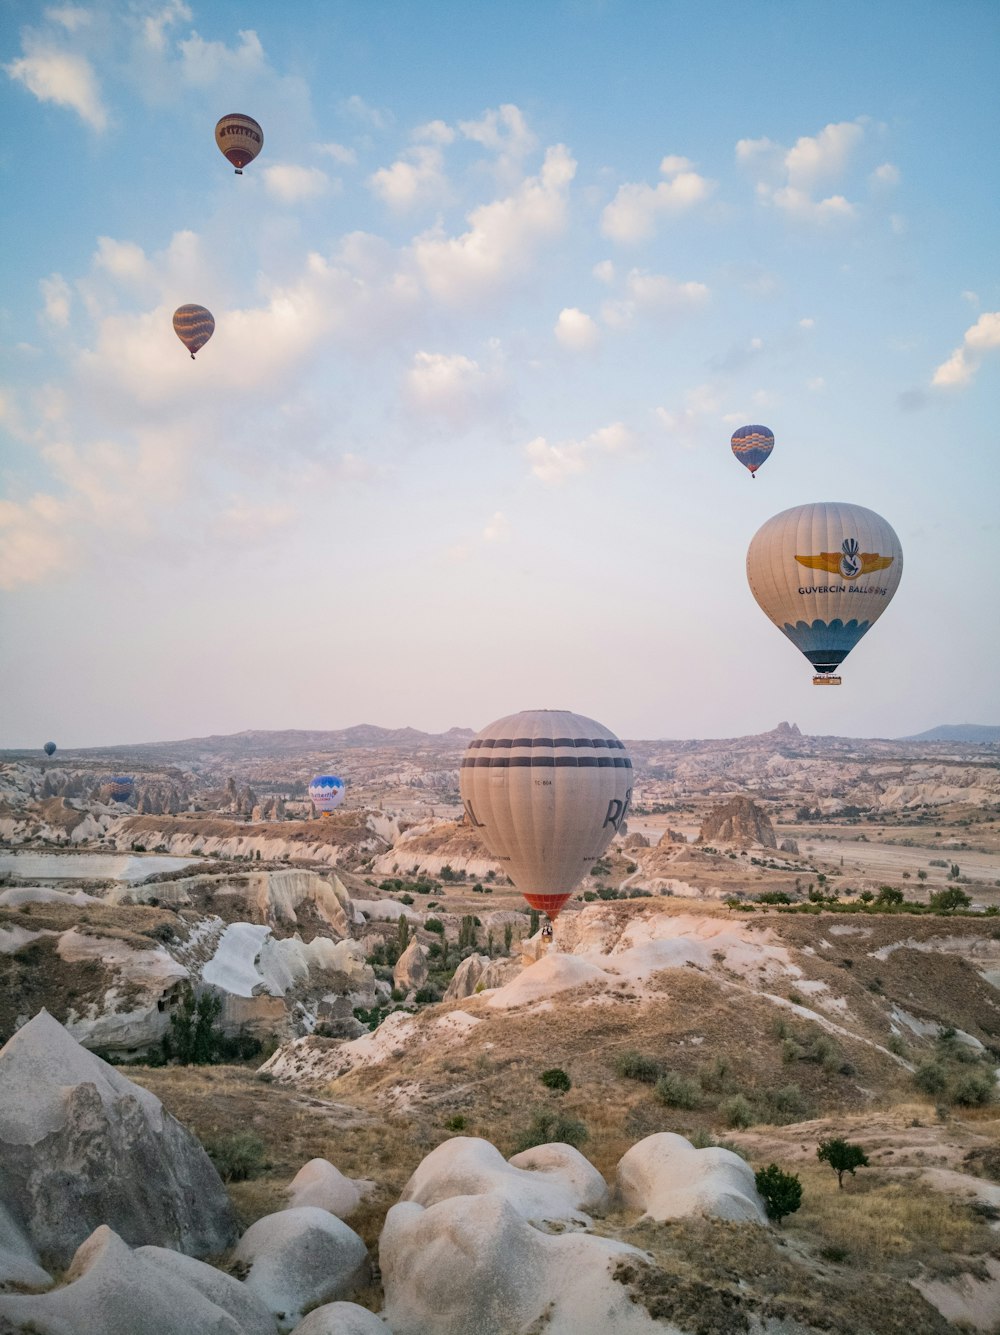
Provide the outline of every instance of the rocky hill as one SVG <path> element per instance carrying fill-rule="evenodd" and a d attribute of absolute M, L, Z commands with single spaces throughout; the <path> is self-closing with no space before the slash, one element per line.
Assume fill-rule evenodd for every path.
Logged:
<path fill-rule="evenodd" d="M 726 803 L 712 808 L 703 818 L 698 842 L 733 844 L 744 848 L 756 845 L 776 849 L 777 841 L 771 821 L 752 799 L 745 796 L 737 796 Z"/>

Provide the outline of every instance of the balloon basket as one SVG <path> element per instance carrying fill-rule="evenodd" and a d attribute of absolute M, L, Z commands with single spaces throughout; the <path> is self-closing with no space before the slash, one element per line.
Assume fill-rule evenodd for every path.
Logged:
<path fill-rule="evenodd" d="M 813 685 L 820 686 L 840 686 L 842 683 L 842 677 L 833 675 L 817 675 L 812 678 Z"/>

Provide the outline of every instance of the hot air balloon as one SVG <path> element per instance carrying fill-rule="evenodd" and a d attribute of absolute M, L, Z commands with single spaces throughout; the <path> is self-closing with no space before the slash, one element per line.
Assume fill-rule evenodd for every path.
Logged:
<path fill-rule="evenodd" d="M 44 744 L 43 750 L 46 755 L 50 757 L 54 754 L 57 749 L 56 743 L 50 741 Z"/>
<path fill-rule="evenodd" d="M 178 307 L 173 316 L 173 327 L 177 336 L 189 351 L 193 360 L 196 354 L 208 341 L 214 333 L 215 321 L 210 311 L 200 305 L 188 304 Z"/>
<path fill-rule="evenodd" d="M 774 446 L 774 436 L 768 427 L 760 425 L 747 425 L 738 429 L 731 438 L 731 445 L 734 455 L 749 470 L 752 479 L 758 468 L 769 458 Z"/>
<path fill-rule="evenodd" d="M 316 776 L 310 783 L 308 791 L 309 797 L 316 809 L 324 814 L 328 814 L 340 805 L 344 798 L 345 792 L 345 786 L 343 780 L 338 777 L 329 775 Z"/>
<path fill-rule="evenodd" d="M 887 607 L 899 584 L 902 571 L 902 550 L 897 536 L 889 524 L 875 512 L 853 504 L 829 502 L 805 505 L 789 509 L 769 519 L 752 538 L 747 555 L 747 575 L 752 593 L 765 613 L 805 656 L 815 668 L 814 685 L 841 684 L 836 669 Z"/>
<path fill-rule="evenodd" d="M 495 721 L 471 741 L 460 766 L 460 791 L 467 818 L 530 905 L 555 919 L 584 875 L 605 850 L 626 817 L 632 793 L 632 764 L 622 742 L 598 722 L 567 711 L 527 711 Z"/>
<path fill-rule="evenodd" d="M 215 140 L 221 152 L 234 167 L 236 174 L 242 174 L 242 169 L 257 157 L 263 146 L 263 133 L 259 124 L 251 117 L 238 113 L 224 115 L 215 126 Z"/>
<path fill-rule="evenodd" d="M 112 801 L 126 803 L 132 795 L 134 788 L 134 780 L 131 776 L 121 775 L 113 775 L 108 778 L 105 785 L 106 790 Z"/>

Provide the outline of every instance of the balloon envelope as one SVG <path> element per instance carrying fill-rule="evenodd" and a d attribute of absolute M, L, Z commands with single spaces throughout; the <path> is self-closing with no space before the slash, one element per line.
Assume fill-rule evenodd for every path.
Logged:
<path fill-rule="evenodd" d="M 902 574 L 902 552 L 898 537 L 886 520 L 874 512 L 854 504 L 829 502 L 798 506 L 770 518 L 753 537 L 747 553 L 747 576 L 753 596 L 772 622 L 795 644 L 820 675 L 831 675 L 883 612 L 897 589 Z"/>
<path fill-rule="evenodd" d="M 344 798 L 345 792 L 345 786 L 343 780 L 338 777 L 329 775 L 315 777 L 311 782 L 308 791 L 310 799 L 319 812 L 328 813 L 340 805 Z"/>
<path fill-rule="evenodd" d="M 628 810 L 632 789 L 632 764 L 622 742 L 598 722 L 567 711 L 526 711 L 497 720 L 471 740 L 460 769 L 460 793 L 469 821 L 530 905 L 554 918 L 620 828 Z"/>
<path fill-rule="evenodd" d="M 120 802 L 125 802 L 131 797 L 134 787 L 134 780 L 131 776 L 119 775 L 113 775 L 107 780 L 106 788 L 111 799 Z"/>
<path fill-rule="evenodd" d="M 221 152 L 234 167 L 237 174 L 242 174 L 242 169 L 258 155 L 263 145 L 263 133 L 259 124 L 251 117 L 238 113 L 232 113 L 221 117 L 215 128 L 215 140 Z"/>
<path fill-rule="evenodd" d="M 215 328 L 215 321 L 210 311 L 203 307 L 195 304 L 186 304 L 176 310 L 173 317 L 173 328 L 181 342 L 187 347 L 193 360 L 195 355 L 207 342 L 211 338 Z"/>
<path fill-rule="evenodd" d="M 57 749 L 56 743 L 50 741 L 45 743 L 43 749 L 46 755 L 51 757 Z"/>
<path fill-rule="evenodd" d="M 764 425 L 747 425 L 738 429 L 731 438 L 731 447 L 735 456 L 753 475 L 762 464 L 766 461 L 774 447 L 774 434 Z"/>

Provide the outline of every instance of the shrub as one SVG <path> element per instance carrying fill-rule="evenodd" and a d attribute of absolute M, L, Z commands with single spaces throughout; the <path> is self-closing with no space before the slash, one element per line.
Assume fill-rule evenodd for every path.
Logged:
<path fill-rule="evenodd" d="M 450 1131 L 455 1132 L 460 1132 L 465 1130 L 467 1126 L 467 1119 L 462 1114 L 457 1114 L 448 1119 L 445 1123 L 445 1128 Z"/>
<path fill-rule="evenodd" d="M 775 1122 L 799 1118 L 807 1113 L 808 1105 L 798 1084 L 791 1083 L 776 1090 L 768 1090 L 765 1096 L 765 1105 Z"/>
<path fill-rule="evenodd" d="M 939 1060 L 921 1062 L 914 1074 L 914 1082 L 917 1088 L 923 1093 L 933 1095 L 942 1093 L 947 1087 L 947 1073 L 945 1067 Z"/>
<path fill-rule="evenodd" d="M 941 891 L 931 894 L 929 898 L 929 906 L 932 912 L 939 913 L 948 913 L 960 908 L 968 908 L 972 902 L 970 896 L 957 887 L 950 887 Z"/>
<path fill-rule="evenodd" d="M 542 1073 L 540 1079 L 545 1087 L 554 1091 L 562 1093 L 568 1092 L 571 1087 L 571 1081 L 565 1071 L 560 1068 L 550 1068 Z"/>
<path fill-rule="evenodd" d="M 711 1066 L 703 1068 L 699 1071 L 699 1080 L 703 1089 L 710 1092 L 720 1093 L 727 1092 L 731 1083 L 731 1067 L 728 1059 L 721 1055 L 716 1057 Z"/>
<path fill-rule="evenodd" d="M 837 1174 L 839 1188 L 843 1189 L 843 1174 L 849 1171 L 853 1177 L 857 1168 L 870 1165 L 862 1147 L 838 1137 L 821 1142 L 816 1150 L 819 1161 L 828 1163 Z"/>
<path fill-rule="evenodd" d="M 735 1128 L 744 1129 L 752 1125 L 755 1119 L 753 1109 L 749 1101 L 741 1094 L 736 1094 L 721 1102 L 719 1106 L 719 1112 L 725 1119 L 728 1126 Z"/>
<path fill-rule="evenodd" d="M 443 936 L 445 930 L 444 925 L 439 919 L 432 917 L 428 917 L 423 924 L 426 931 L 432 932 L 437 934 Z"/>
<path fill-rule="evenodd" d="M 757 1190 L 764 1200 L 768 1218 L 776 1222 L 780 1227 L 782 1219 L 800 1208 L 802 1196 L 802 1188 L 800 1180 L 797 1175 L 786 1173 L 773 1163 L 766 1168 L 756 1171 L 755 1182 Z"/>
<path fill-rule="evenodd" d="M 996 1083 L 991 1073 L 986 1070 L 968 1071 L 958 1078 L 952 1092 L 954 1101 L 964 1106 L 980 1106 L 992 1102 Z"/>
<path fill-rule="evenodd" d="M 565 1143 L 577 1148 L 588 1139 L 589 1134 L 586 1126 L 582 1122 L 547 1109 L 540 1109 L 534 1113 L 530 1124 L 515 1141 L 514 1152 L 518 1153 L 542 1144 L 555 1143 Z"/>
<path fill-rule="evenodd" d="M 271 1166 L 267 1161 L 263 1142 L 253 1133 L 244 1131 L 228 1135 L 206 1145 L 206 1149 L 223 1181 L 228 1183 L 248 1180 L 261 1174 Z"/>
<path fill-rule="evenodd" d="M 698 1107 L 701 1101 L 701 1089 L 697 1082 L 673 1072 L 666 1072 L 657 1079 L 654 1089 L 656 1097 L 667 1106 L 690 1109 Z"/>
<path fill-rule="evenodd" d="M 635 1050 L 628 1050 L 619 1055 L 615 1064 L 616 1071 L 619 1076 L 649 1084 L 654 1084 L 662 1073 L 662 1067 L 660 1062 Z"/>

